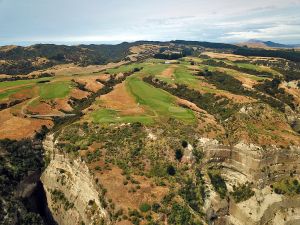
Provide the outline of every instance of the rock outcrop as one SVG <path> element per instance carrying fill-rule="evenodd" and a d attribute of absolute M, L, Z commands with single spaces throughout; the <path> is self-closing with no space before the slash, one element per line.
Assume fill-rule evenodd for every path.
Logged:
<path fill-rule="evenodd" d="M 264 148 L 252 144 L 248 145 L 242 142 L 234 146 L 224 146 L 213 140 L 202 138 L 199 143 L 205 153 L 204 160 L 205 167 L 217 166 L 222 168 L 222 175 L 225 179 L 230 191 L 233 185 L 242 184 L 248 182 L 252 183 L 254 187 L 255 195 L 246 201 L 239 203 L 235 203 L 233 199 L 228 199 L 228 206 L 229 208 L 227 216 L 222 212 L 217 215 L 218 219 L 214 222 L 219 225 L 218 220 L 224 221 L 226 218 L 226 224 L 237 225 L 241 224 L 246 225 L 281 224 L 298 224 L 300 218 L 294 214 L 300 210 L 300 198 L 293 196 L 287 196 L 275 194 L 270 187 L 270 184 L 292 174 L 299 179 L 300 171 L 300 147 L 292 146 L 288 149 L 278 148 L 275 146 Z M 207 204 L 211 206 L 206 209 L 215 211 L 220 208 L 220 200 L 215 200 L 212 194 Z M 225 204 L 222 208 L 226 208 Z"/>
<path fill-rule="evenodd" d="M 99 189 L 95 183 L 93 178 L 84 162 L 79 159 L 74 159 L 69 156 L 62 154 L 55 148 L 53 140 L 53 135 L 48 135 L 43 144 L 46 152 L 50 158 L 50 162 L 46 169 L 41 176 L 41 180 L 44 186 L 47 198 L 48 206 L 51 211 L 53 216 L 57 223 L 61 225 L 92 224 L 109 224 L 109 220 L 106 212 L 102 206 L 99 197 L 101 196 Z"/>

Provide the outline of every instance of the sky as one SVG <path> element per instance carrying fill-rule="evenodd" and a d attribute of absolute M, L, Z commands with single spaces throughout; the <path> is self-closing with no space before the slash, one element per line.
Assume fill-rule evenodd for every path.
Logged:
<path fill-rule="evenodd" d="M 300 44 L 300 0 L 16 0 L 15 0 L 0 0 L 0 45 L 8 45 L 12 44 L 27 45 L 38 43 L 74 44 L 85 43 L 117 43 L 125 41 L 148 40 L 167 41 L 176 39 L 232 43 L 241 42 L 251 39 L 268 40 L 288 44 Z"/>

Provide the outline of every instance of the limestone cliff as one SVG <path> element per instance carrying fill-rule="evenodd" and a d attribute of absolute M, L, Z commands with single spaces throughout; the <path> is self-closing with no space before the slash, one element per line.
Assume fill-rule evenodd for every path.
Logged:
<path fill-rule="evenodd" d="M 266 149 L 252 144 L 248 145 L 241 142 L 234 146 L 224 146 L 213 140 L 202 138 L 200 144 L 204 151 L 205 155 L 205 167 L 214 166 L 218 166 L 222 167 L 222 175 L 226 178 L 226 182 L 229 190 L 235 185 L 249 181 L 253 183 L 255 194 L 249 200 L 239 203 L 235 203 L 232 199 L 228 199 L 227 204 L 224 203 L 220 204 L 221 200 L 218 195 L 212 194 L 206 203 L 206 211 L 213 210 L 218 218 L 215 224 L 245 225 L 284 224 L 299 224 L 299 219 L 300 201 L 299 197 L 293 196 L 287 196 L 275 194 L 270 187 L 271 183 L 280 179 L 288 174 L 293 174 L 294 177 L 299 177 L 300 155 L 300 150 L 299 146 L 291 146 L 287 149 L 282 149 L 275 146 Z"/>
<path fill-rule="evenodd" d="M 106 212 L 101 205 L 99 188 L 96 185 L 93 178 L 84 162 L 80 161 L 80 159 L 74 159 L 70 158 L 66 155 L 61 154 L 54 146 L 53 135 L 48 135 L 43 143 L 46 153 L 50 158 L 50 162 L 46 169 L 43 173 L 41 179 L 45 189 L 49 208 L 51 211 L 56 222 L 61 225 L 92 224 L 109 224 L 109 220 Z"/>

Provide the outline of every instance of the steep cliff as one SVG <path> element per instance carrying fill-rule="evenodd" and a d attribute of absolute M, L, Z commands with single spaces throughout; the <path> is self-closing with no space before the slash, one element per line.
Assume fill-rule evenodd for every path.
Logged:
<path fill-rule="evenodd" d="M 109 224 L 107 213 L 102 206 L 99 198 L 101 193 L 87 167 L 84 162 L 77 159 L 70 158 L 66 155 L 59 153 L 57 149 L 54 147 L 53 134 L 48 135 L 43 143 L 46 153 L 49 157 L 50 161 L 46 169 L 41 176 L 41 180 L 44 186 L 47 197 L 48 205 L 57 223 L 61 225 L 90 224 Z"/>

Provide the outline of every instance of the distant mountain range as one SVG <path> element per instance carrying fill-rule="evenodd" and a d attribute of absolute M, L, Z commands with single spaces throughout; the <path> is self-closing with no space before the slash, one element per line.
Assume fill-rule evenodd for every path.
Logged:
<path fill-rule="evenodd" d="M 246 42 L 238 43 L 239 46 L 243 46 L 259 48 L 300 48 L 300 44 L 283 44 L 270 41 L 265 41 L 253 39 L 250 39 L 250 40 Z"/>

